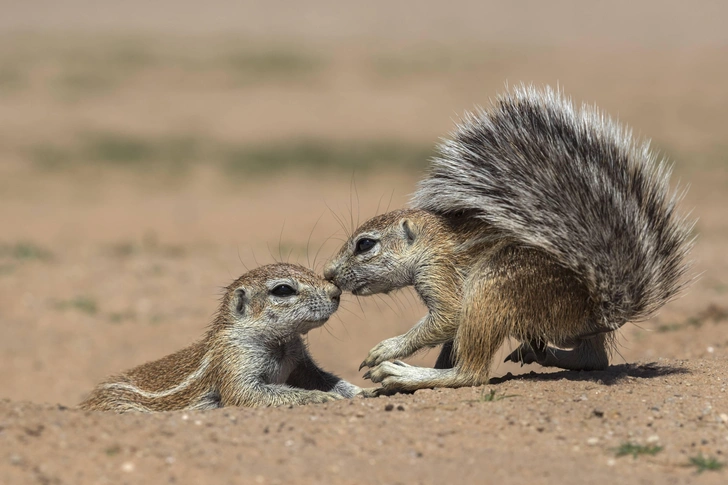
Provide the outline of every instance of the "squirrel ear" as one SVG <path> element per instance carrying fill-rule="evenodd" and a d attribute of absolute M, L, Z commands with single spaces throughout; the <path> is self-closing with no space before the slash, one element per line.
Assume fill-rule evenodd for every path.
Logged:
<path fill-rule="evenodd" d="M 408 219 L 402 219 L 401 224 L 408 246 L 415 242 L 416 236 L 416 227 L 412 221 Z"/>
<path fill-rule="evenodd" d="M 247 296 L 244 288 L 241 287 L 235 290 L 233 295 L 233 299 L 232 306 L 234 307 L 235 311 L 238 315 L 245 315 L 245 308 L 247 301 Z"/>

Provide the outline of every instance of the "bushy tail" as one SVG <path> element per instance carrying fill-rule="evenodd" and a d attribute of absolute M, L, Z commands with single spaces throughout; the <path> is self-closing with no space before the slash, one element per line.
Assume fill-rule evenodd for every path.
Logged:
<path fill-rule="evenodd" d="M 630 131 L 589 105 L 577 110 L 570 100 L 555 90 L 521 86 L 496 100 L 489 109 L 467 114 L 450 138 L 439 145 L 439 156 L 434 159 L 429 177 L 422 181 L 414 197 L 414 207 L 444 214 L 466 211 L 518 241 L 544 250 L 581 276 L 601 313 L 602 324 L 615 329 L 627 322 L 645 319 L 685 287 L 688 267 L 685 258 L 693 243 L 691 233 L 694 223 L 677 214 L 675 208 L 680 196 L 669 188 L 670 169 L 650 151 L 648 142 L 635 142 Z"/>

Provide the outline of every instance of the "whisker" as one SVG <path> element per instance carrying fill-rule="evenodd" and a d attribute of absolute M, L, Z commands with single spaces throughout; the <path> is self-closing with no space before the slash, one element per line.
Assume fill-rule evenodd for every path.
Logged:
<path fill-rule="evenodd" d="M 323 211 L 316 221 L 311 230 L 307 240 L 306 247 L 306 251 L 307 265 L 310 269 L 311 267 L 309 251 L 311 239 L 314 232 L 317 226 L 317 225 L 323 216 Z M 314 263 L 315 265 L 315 261 L 314 259 Z"/>
<path fill-rule="evenodd" d="M 389 201 L 387 205 L 387 208 L 385 209 L 385 213 L 388 212 L 392 202 L 393 196 L 395 189 L 392 189 L 392 191 L 390 195 Z"/>
<path fill-rule="evenodd" d="M 240 254 L 240 248 L 238 244 L 236 247 L 236 248 L 239 261 L 243 266 L 245 268 L 246 272 L 248 272 L 250 271 L 246 264 L 243 261 Z"/>
<path fill-rule="evenodd" d="M 319 247 L 314 257 L 314 266 L 313 270 L 316 271 L 316 264 L 318 256 L 321 250 L 327 242 L 333 238 L 336 234 L 336 232 L 330 236 L 325 239 Z M 344 241 L 342 240 L 342 242 L 346 242 Z"/>
<path fill-rule="evenodd" d="M 284 218 L 283 222 L 279 236 L 278 246 L 279 260 L 283 261 L 281 250 L 282 236 L 285 226 L 285 220 Z"/>

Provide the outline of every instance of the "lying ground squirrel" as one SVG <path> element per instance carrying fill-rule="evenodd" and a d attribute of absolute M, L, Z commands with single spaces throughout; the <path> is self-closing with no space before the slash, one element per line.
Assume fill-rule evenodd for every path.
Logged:
<path fill-rule="evenodd" d="M 390 212 L 371 219 L 359 227 L 325 268 L 324 276 L 345 291 L 360 295 L 371 295 L 413 285 L 430 312 L 406 334 L 385 340 L 373 348 L 362 365 L 371 368 L 364 376 L 390 390 L 469 386 L 487 383 L 495 353 L 509 336 L 523 342 L 506 360 L 579 370 L 597 370 L 608 366 L 615 330 L 630 321 L 644 320 L 686 286 L 686 256 L 692 245 L 692 224 L 675 213 L 678 195 L 669 191 L 669 169 L 650 152 L 648 144 L 633 141 L 630 132 L 590 105 L 577 109 L 560 92 L 523 86 L 499 98 L 489 109 L 466 115 L 451 137 L 440 145 L 429 175 L 414 194 L 414 209 Z M 393 360 L 444 343 L 434 369 L 415 367 Z"/>
<path fill-rule="evenodd" d="M 218 313 L 205 337 L 190 347 L 156 361 L 142 365 L 99 384 L 79 407 L 87 410 L 155 412 L 188 409 L 206 409 L 227 406 L 245 406 L 254 407 L 317 403 L 352 397 L 362 390 L 357 387 L 319 368 L 309 354 L 301 335 L 324 324 L 338 308 L 341 291 L 306 268 L 288 264 L 272 264 L 255 269 L 243 275 L 226 288 Z"/>

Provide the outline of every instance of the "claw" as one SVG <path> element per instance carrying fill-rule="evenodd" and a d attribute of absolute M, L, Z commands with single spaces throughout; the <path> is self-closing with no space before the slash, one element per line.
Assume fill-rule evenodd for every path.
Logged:
<path fill-rule="evenodd" d="M 362 377 L 365 379 L 371 379 L 371 370 L 368 370 Z"/>
<path fill-rule="evenodd" d="M 360 365 L 358 370 L 360 371 L 362 368 L 367 367 L 367 365 L 366 361 L 367 360 L 363 361 Z"/>
<path fill-rule="evenodd" d="M 504 360 L 503 362 L 505 363 L 506 362 L 512 361 L 510 353 Z"/>

